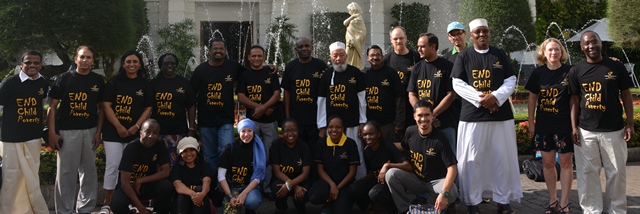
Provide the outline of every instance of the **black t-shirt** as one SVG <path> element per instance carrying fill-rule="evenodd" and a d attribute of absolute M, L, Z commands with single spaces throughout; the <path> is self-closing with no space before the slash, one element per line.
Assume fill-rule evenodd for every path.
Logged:
<path fill-rule="evenodd" d="M 447 51 L 442 57 L 453 63 L 455 63 L 455 62 L 457 58 L 457 56 L 459 52 L 456 52 L 456 54 L 453 54 L 451 50 L 449 51 Z M 454 48 L 455 50 L 455 47 L 451 47 Z"/>
<path fill-rule="evenodd" d="M 247 69 L 235 61 L 225 59 L 222 65 L 218 66 L 212 66 L 207 62 L 202 63 L 195 69 L 190 81 L 196 95 L 197 93 L 198 113 L 198 127 L 214 127 L 226 124 L 233 124 L 235 120 L 234 109 L 234 82 L 242 71 Z"/>
<path fill-rule="evenodd" d="M 101 100 L 103 91 L 104 81 L 103 77 L 91 71 L 86 75 L 82 75 L 74 71 L 62 73 L 51 88 L 49 95 L 51 98 L 60 100 L 59 110 L 55 113 L 58 118 L 56 127 L 60 130 L 67 130 L 88 129 L 97 126 L 98 118 L 98 104 Z"/>
<path fill-rule="evenodd" d="M 161 74 L 150 82 L 148 89 L 146 91 L 147 96 L 145 96 L 146 102 L 151 103 L 152 107 L 152 111 L 151 118 L 157 120 L 160 125 L 160 135 L 185 135 L 188 131 L 187 108 L 193 106 L 196 102 L 195 94 L 190 83 L 186 78 L 179 76 L 169 79 L 168 79 Z"/>
<path fill-rule="evenodd" d="M 326 63 L 319 59 L 313 58 L 309 63 L 301 63 L 298 59 L 294 59 L 286 65 L 282 80 L 281 87 L 290 93 L 290 107 L 289 109 L 290 117 L 294 118 L 298 121 L 299 125 L 316 125 L 316 114 L 311 114 L 308 112 L 317 112 L 317 106 L 318 88 L 322 74 L 327 68 Z"/>
<path fill-rule="evenodd" d="M 163 142 L 159 141 L 154 144 L 151 148 L 146 148 L 138 138 L 127 145 L 124 150 L 123 153 L 118 170 L 122 171 L 131 172 L 131 178 L 130 183 L 132 183 L 138 178 L 139 178 L 155 174 L 160 166 L 165 164 L 169 164 L 169 160 L 168 151 Z"/>
<path fill-rule="evenodd" d="M 588 131 L 605 132 L 620 130 L 625 126 L 621 118 L 623 114 L 622 107 L 620 100 L 620 91 L 624 90 L 628 90 L 631 84 L 630 78 L 625 67 L 620 63 L 604 57 L 603 60 L 597 63 L 589 63 L 584 61 L 571 68 L 569 75 L 569 80 L 570 94 L 575 95 L 580 95 L 580 113 L 578 126 Z"/>
<path fill-rule="evenodd" d="M 423 59 L 415 65 L 411 76 L 407 90 L 409 92 L 415 92 L 418 96 L 418 100 L 424 100 L 431 103 L 434 107 L 438 106 L 445 97 L 447 93 L 453 91 L 451 76 L 452 63 L 444 58 L 439 57 L 432 62 L 427 62 Z M 452 127 L 456 124 L 453 114 L 453 109 L 449 107 L 437 117 L 440 122 L 441 120 L 441 128 Z"/>
<path fill-rule="evenodd" d="M 47 95 L 48 80 L 45 78 L 39 78 L 35 80 L 28 79 L 21 83 L 19 75 L 14 75 L 4 79 L 0 87 L 0 105 L 4 105 L 3 112 L 3 118 L 1 121 L 2 142 L 23 142 L 41 138 L 43 123 L 43 100 Z"/>
<path fill-rule="evenodd" d="M 380 170 L 385 163 L 401 163 L 407 159 L 404 156 L 397 148 L 393 143 L 384 142 L 380 142 L 380 144 L 377 150 L 373 151 L 371 147 L 367 146 L 363 151 L 364 159 L 368 174 L 374 172 L 374 176 L 378 176 Z"/>
<path fill-rule="evenodd" d="M 105 86 L 103 94 L 102 101 L 107 102 L 111 102 L 111 108 L 119 122 L 127 129 L 135 125 L 142 114 L 145 108 L 151 106 L 151 103 L 145 103 L 145 92 L 148 82 L 139 76 L 134 79 L 126 78 L 128 77 L 115 76 L 110 79 Z M 135 134 L 126 138 L 121 138 L 113 124 L 107 120 L 105 115 L 105 120 L 103 126 L 102 139 L 106 141 L 119 142 L 130 142 L 136 138 Z"/>
<path fill-rule="evenodd" d="M 314 161 L 318 164 L 323 164 L 324 168 L 326 172 L 334 183 L 338 184 L 346 177 L 349 172 L 349 167 L 353 165 L 356 166 L 360 165 L 360 160 L 357 145 L 353 139 L 349 138 L 346 141 L 343 146 L 327 146 L 326 137 L 318 140 L 316 151 L 314 154 Z"/>
<path fill-rule="evenodd" d="M 403 85 L 403 88 L 406 89 L 408 85 L 409 79 L 411 75 L 411 71 L 413 66 L 418 62 L 422 60 L 418 52 L 411 50 L 407 54 L 403 55 L 399 55 L 392 51 L 386 54 L 382 62 L 383 64 L 393 68 L 396 70 Z"/>
<path fill-rule="evenodd" d="M 269 164 L 272 165 L 276 164 L 280 166 L 281 171 L 290 178 L 292 179 L 299 176 L 302 172 L 302 168 L 305 166 L 310 166 L 312 163 L 312 158 L 311 153 L 309 147 L 304 141 L 298 140 L 293 148 L 288 147 L 281 137 L 280 139 L 275 140 L 270 148 L 269 155 Z M 273 176 L 275 179 L 275 172 Z"/>
<path fill-rule="evenodd" d="M 570 106 L 569 83 L 567 76 L 571 66 L 564 64 L 556 70 L 551 70 L 546 66 L 540 66 L 533 70 L 531 75 L 525 87 L 530 92 L 538 95 L 536 106 L 536 120 L 535 129 L 537 133 L 547 134 L 550 133 L 571 133 Z"/>
<path fill-rule="evenodd" d="M 187 165 L 183 163 L 174 165 L 175 166 L 171 169 L 171 173 L 169 178 L 172 183 L 177 180 L 179 180 L 184 184 L 191 190 L 195 190 L 197 186 L 203 186 L 203 178 L 206 177 L 213 179 L 213 174 L 208 164 L 200 159 L 195 161 L 196 165 L 192 168 L 188 167 Z"/>
<path fill-rule="evenodd" d="M 515 75 L 511 65 L 510 60 L 504 51 L 494 47 L 490 47 L 487 53 L 479 53 L 471 47 L 464 50 L 459 54 L 452 71 L 452 77 L 457 78 L 465 82 L 476 90 L 484 94 L 487 94 L 498 89 L 503 84 L 505 79 Z M 468 122 L 493 121 L 503 121 L 513 119 L 513 115 L 510 102 L 506 101 L 499 107 L 499 111 L 491 114 L 489 110 L 482 107 L 478 108 L 465 99 L 463 99 L 460 120 Z"/>
<path fill-rule="evenodd" d="M 451 148 L 447 139 L 442 132 L 437 129 L 432 129 L 432 131 L 425 139 L 420 135 L 417 125 L 412 125 L 406 131 L 405 138 L 402 144 L 403 148 L 409 152 L 411 164 L 416 175 L 421 179 L 428 182 L 437 179 L 445 178 L 447 173 L 447 168 L 457 163 L 456 157 Z"/>
<path fill-rule="evenodd" d="M 235 187 L 243 187 L 247 185 L 251 182 L 251 177 L 253 173 L 253 145 L 255 142 L 253 141 L 247 144 L 239 140 L 229 145 L 225 146 L 222 152 L 219 162 L 219 167 L 227 169 L 225 177 L 229 185 Z"/>
<path fill-rule="evenodd" d="M 253 102 L 260 104 L 266 104 L 273 95 L 275 91 L 280 91 L 280 86 L 278 76 L 271 71 L 268 67 L 263 67 L 263 69 L 259 70 L 248 69 L 241 74 L 237 86 L 236 93 L 242 93 Z M 252 116 L 255 110 L 247 107 L 246 112 L 246 117 L 256 122 L 267 123 L 274 122 L 277 118 L 277 114 L 275 111 L 269 115 L 264 114 L 259 118 L 255 118 Z M 275 108 L 275 105 L 268 107 L 271 108 Z"/>
<path fill-rule="evenodd" d="M 353 127 L 359 125 L 359 105 L 366 105 L 366 103 L 359 104 L 357 93 L 365 90 L 365 85 L 364 74 L 354 66 L 347 65 L 347 69 L 342 72 L 337 72 L 331 67 L 322 77 L 319 89 L 318 96 L 322 97 L 326 97 L 326 115 L 327 119 L 333 115 L 339 115 L 343 120 L 345 127 Z M 332 76 L 333 78 L 333 86 L 332 83 Z"/>
<path fill-rule="evenodd" d="M 371 68 L 364 69 L 365 77 L 367 112 L 367 119 L 375 121 L 383 125 L 393 123 L 396 116 L 396 98 L 400 97 L 405 95 L 401 82 L 395 70 L 389 66 L 383 65 L 378 71 Z"/>

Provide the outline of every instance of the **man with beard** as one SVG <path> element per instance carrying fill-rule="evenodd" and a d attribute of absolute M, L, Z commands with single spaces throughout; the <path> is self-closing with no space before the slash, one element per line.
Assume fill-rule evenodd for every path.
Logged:
<path fill-rule="evenodd" d="M 462 199 L 468 206 L 469 213 L 480 213 L 478 206 L 483 197 L 492 197 L 493 201 L 498 202 L 498 213 L 514 213 L 508 203 L 512 200 L 518 201 L 523 197 L 520 181 L 515 132 L 513 116 L 510 103 L 508 99 L 515 89 L 516 78 L 507 55 L 503 50 L 489 46 L 489 30 L 487 20 L 479 18 L 470 22 L 471 35 L 474 45 L 474 49 L 467 49 L 459 54 L 452 71 L 453 83 L 453 90 L 463 98 L 458 137 L 457 157 L 458 161 L 459 181 Z"/>
<path fill-rule="evenodd" d="M 199 132 L 203 146 L 203 151 L 205 160 L 209 165 L 212 170 L 217 170 L 217 165 L 219 156 L 225 146 L 232 143 L 234 139 L 234 129 L 233 125 L 235 121 L 234 112 L 235 103 L 234 100 L 234 82 L 242 71 L 247 69 L 234 60 L 227 59 L 226 45 L 224 41 L 218 38 L 214 38 L 209 45 L 209 60 L 201 64 L 195 69 L 190 81 L 194 90 L 197 95 L 198 123 Z"/>
<path fill-rule="evenodd" d="M 322 139 L 326 134 L 327 118 L 333 115 L 337 115 L 343 119 L 343 123 L 346 128 L 345 135 L 356 142 L 360 159 L 360 163 L 356 175 L 356 180 L 366 175 L 366 167 L 363 160 L 362 151 L 363 147 L 360 138 L 361 130 L 364 124 L 367 120 L 366 116 L 365 87 L 364 74 L 355 67 L 346 63 L 346 57 L 345 44 L 341 42 L 334 42 L 329 46 L 332 66 L 322 77 L 319 87 L 318 94 L 318 98 L 317 125 L 319 129 L 319 134 Z"/>
<path fill-rule="evenodd" d="M 456 129 L 454 128 L 456 124 L 453 114 L 453 109 L 449 107 L 455 98 L 455 93 L 452 88 L 450 75 L 453 64 L 447 60 L 437 55 L 438 46 L 439 46 L 438 38 L 433 33 L 424 33 L 419 35 L 418 43 L 418 51 L 422 60 L 415 65 L 409 81 L 409 85 L 407 89 L 409 93 L 409 100 L 412 106 L 416 104 L 419 100 L 425 100 L 434 106 L 433 115 L 435 119 L 434 126 L 441 131 L 447 138 L 452 149 L 455 154 L 456 144 Z"/>
<path fill-rule="evenodd" d="M 0 106 L 3 106 L 4 120 L 1 121 L 2 137 L 0 144 L 0 150 L 3 161 L 4 172 L 0 178 L 3 182 L 3 187 L 0 192 L 0 213 L 48 213 L 48 209 L 40 188 L 38 171 L 40 164 L 40 147 L 42 143 L 43 108 L 43 100 L 46 96 L 48 81 L 39 73 L 42 67 L 42 54 L 36 51 L 28 51 L 21 59 L 21 71 L 16 75 L 5 78 L 0 86 Z"/>
<path fill-rule="evenodd" d="M 402 101 L 403 94 L 405 94 L 404 89 L 396 72 L 393 68 L 382 64 L 383 57 L 381 48 L 376 45 L 372 45 L 367 51 L 367 59 L 371 66 L 370 68 L 366 68 L 362 71 L 365 73 L 366 98 L 367 104 L 367 119 L 370 121 L 375 121 L 379 123 L 384 141 L 391 143 L 396 142 L 395 135 L 395 124 L 404 123 L 404 117 L 401 111 L 404 111 L 404 106 L 397 105 Z"/>
<path fill-rule="evenodd" d="M 141 200 L 149 199 L 153 199 L 154 211 L 158 213 L 169 213 L 172 195 L 174 190 L 172 184 L 168 179 L 170 172 L 169 158 L 167 148 L 158 139 L 160 131 L 160 125 L 155 119 L 148 119 L 143 124 L 140 131 L 140 138 L 133 141 L 125 147 L 119 167 L 120 174 L 119 187 L 114 194 L 111 204 L 113 213 L 129 213 L 129 204 L 137 208 L 139 213 L 150 213 L 141 202 Z"/>
<path fill-rule="evenodd" d="M 393 26 L 389 32 L 390 37 L 390 41 L 393 46 L 393 51 L 386 54 L 383 60 L 383 64 L 395 69 L 396 70 L 403 85 L 403 89 L 406 90 L 408 86 L 410 76 L 413 65 L 420 61 L 420 56 L 416 51 L 410 50 L 406 47 L 407 38 L 404 27 L 399 26 Z M 405 129 L 413 123 L 405 123 L 405 121 L 412 121 L 413 119 L 412 115 L 413 109 L 408 100 L 408 95 L 406 92 L 402 97 L 402 102 L 400 103 L 404 109 L 400 116 L 406 119 L 396 124 L 396 129 L 397 141 L 403 138 Z"/>
<path fill-rule="evenodd" d="M 599 35 L 591 30 L 581 34 L 580 46 L 586 57 L 586 61 L 581 62 L 571 69 L 568 75 L 571 98 L 571 118 L 575 148 L 575 156 L 577 173 L 579 200 L 584 213 L 603 213 L 603 201 L 600 178 L 600 171 L 604 167 L 606 176 L 606 195 L 611 199 L 607 213 L 627 213 L 626 184 L 626 171 L 625 166 L 627 159 L 627 141 L 631 140 L 634 134 L 633 107 L 631 94 L 629 89 L 631 82 L 626 69 L 622 64 L 603 57 L 601 51 L 602 45 Z M 626 126 L 621 121 L 622 110 L 623 106 L 626 114 Z M 624 105 L 620 104 L 620 94 Z"/>
<path fill-rule="evenodd" d="M 298 122 L 298 130 L 299 138 L 305 142 L 314 145 L 318 138 L 318 129 L 316 123 L 316 114 L 309 114 L 309 112 L 317 112 L 317 106 L 318 88 L 322 74 L 327 67 L 325 62 L 319 59 L 311 57 L 313 46 L 311 40 L 306 37 L 301 37 L 296 40 L 295 50 L 299 58 L 293 60 L 286 65 L 282 79 L 281 87 L 284 89 L 284 102 L 286 118 L 295 118 Z"/>

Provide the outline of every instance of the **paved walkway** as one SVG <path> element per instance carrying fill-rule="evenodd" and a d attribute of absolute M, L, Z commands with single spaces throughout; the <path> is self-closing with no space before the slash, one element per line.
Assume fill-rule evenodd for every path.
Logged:
<path fill-rule="evenodd" d="M 523 174 L 521 174 L 521 181 L 524 197 L 520 203 L 513 203 L 511 204 L 514 211 L 519 214 L 536 214 L 543 213 L 544 208 L 548 202 L 548 195 L 545 182 L 535 182 L 529 179 Z M 635 162 L 631 163 L 627 163 L 627 189 L 628 213 L 640 213 L 640 162 Z M 577 213 L 580 209 L 578 201 L 577 182 L 574 180 L 571 193 L 570 204 L 570 208 L 573 213 Z M 264 199 L 260 209 L 256 212 L 262 214 L 273 213 L 275 209 L 274 202 Z M 492 203 L 482 204 L 480 206 L 481 213 L 497 213 L 496 203 Z M 307 204 L 307 209 L 308 213 L 315 214 L 320 213 L 320 206 Z M 295 213 L 295 209 L 291 201 L 289 204 L 290 209 L 285 213 L 290 214 Z M 458 213 L 466 213 L 466 206 L 460 204 Z M 360 213 L 359 209 L 354 207 L 352 213 Z M 604 186 L 604 172 L 601 176 L 603 188 Z M 93 213 L 98 213 L 99 207 Z"/>

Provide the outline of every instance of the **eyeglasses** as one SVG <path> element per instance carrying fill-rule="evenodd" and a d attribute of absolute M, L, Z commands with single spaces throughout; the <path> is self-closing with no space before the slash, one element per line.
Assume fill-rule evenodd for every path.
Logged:
<path fill-rule="evenodd" d="M 471 32 L 477 35 L 482 33 L 487 34 L 489 34 L 489 30 L 488 29 L 485 29 L 481 30 L 476 30 Z"/>
<path fill-rule="evenodd" d="M 456 32 L 454 31 L 448 34 L 448 36 L 452 37 L 456 37 L 461 35 L 464 34 L 464 31 L 460 31 L 462 30 Z"/>
<path fill-rule="evenodd" d="M 287 133 L 291 134 L 299 132 L 298 131 L 298 129 L 293 129 L 295 130 L 283 130 L 283 133 Z"/>
<path fill-rule="evenodd" d="M 31 61 L 25 61 L 27 62 L 22 62 L 23 64 L 28 65 L 33 65 L 31 64 L 38 66 L 36 65 L 40 65 L 42 63 L 38 61 L 33 62 Z"/>

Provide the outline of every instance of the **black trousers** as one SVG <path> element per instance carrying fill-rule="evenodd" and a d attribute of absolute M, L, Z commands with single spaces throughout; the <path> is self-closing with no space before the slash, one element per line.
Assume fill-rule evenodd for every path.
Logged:
<path fill-rule="evenodd" d="M 302 209 L 303 210 L 305 209 L 305 205 L 308 199 L 306 193 L 302 200 L 296 200 L 295 197 L 295 192 L 293 189 L 284 197 L 279 198 L 275 195 L 280 189 L 279 183 L 284 185 L 283 181 L 275 177 L 273 177 L 270 184 L 271 192 L 271 197 L 275 202 L 276 208 L 280 210 L 284 210 L 288 209 L 288 207 L 287 200 L 290 195 L 294 200 L 294 204 L 295 206 L 298 210 Z M 305 181 L 298 185 L 309 190 L 309 186 L 307 181 Z"/>
<path fill-rule="evenodd" d="M 325 204 L 330 194 L 330 185 L 325 181 L 319 178 L 311 187 L 308 193 L 309 201 L 313 204 L 318 205 Z M 351 213 L 352 209 L 353 203 L 349 195 L 349 184 L 347 186 L 341 189 L 336 200 L 330 202 L 331 214 L 347 214 Z"/>
<path fill-rule="evenodd" d="M 373 186 L 369 192 L 369 197 L 373 202 L 381 205 L 387 212 L 388 213 L 398 213 L 397 207 L 396 206 L 394 202 L 388 186 L 385 184 L 375 184 L 377 185 Z"/>
<path fill-rule="evenodd" d="M 349 195 L 354 203 L 359 206 L 359 207 L 363 212 L 371 203 L 369 196 L 369 192 L 377 183 L 378 185 L 377 178 L 373 177 L 369 178 L 361 179 L 349 185 L 348 189 Z"/>
<path fill-rule="evenodd" d="M 169 213 L 171 205 L 171 199 L 175 191 L 173 186 L 168 179 L 165 179 L 152 183 L 143 184 L 140 189 L 140 195 L 138 195 L 138 199 L 143 200 L 153 199 L 154 212 L 161 214 L 165 213 Z M 129 204 L 131 204 L 131 200 L 125 193 L 121 186 L 115 192 L 110 205 L 111 209 L 114 214 L 129 214 Z M 123 185 L 129 185 L 128 183 Z"/>
<path fill-rule="evenodd" d="M 210 213 L 209 204 L 209 197 L 205 196 L 203 199 L 203 205 L 199 207 L 194 204 L 193 203 L 190 196 L 181 194 L 176 194 L 174 198 L 173 207 L 173 213 L 182 214 L 201 214 Z M 197 186 L 194 191 L 198 192 L 202 192 L 202 186 Z"/>

